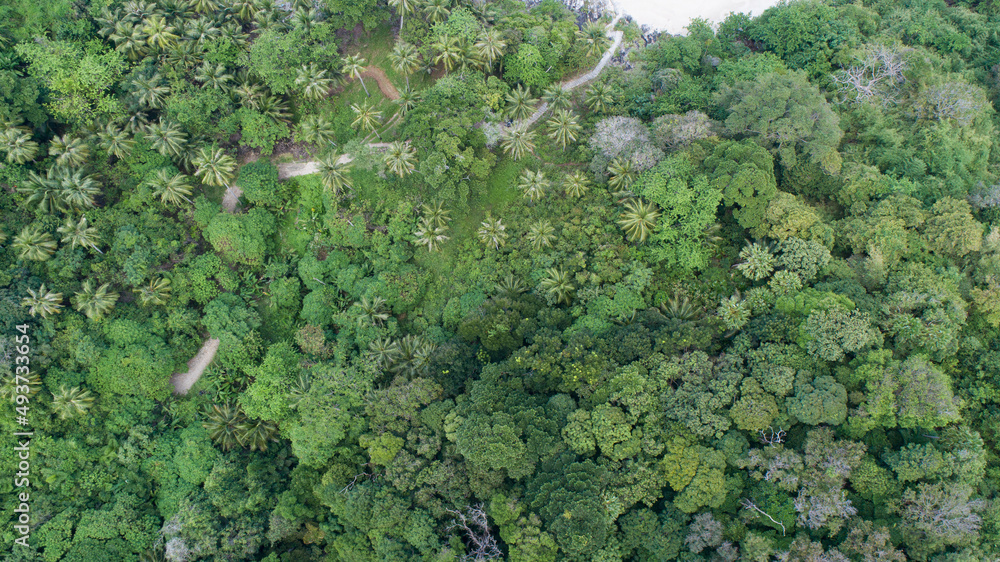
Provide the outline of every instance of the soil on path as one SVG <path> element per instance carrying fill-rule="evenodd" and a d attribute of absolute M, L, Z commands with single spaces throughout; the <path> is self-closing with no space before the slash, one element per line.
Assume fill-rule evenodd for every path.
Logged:
<path fill-rule="evenodd" d="M 400 96 L 399 92 L 382 69 L 374 66 L 368 66 L 360 73 L 364 77 L 369 77 L 375 79 L 380 90 L 384 96 L 390 100 L 397 100 Z"/>
<path fill-rule="evenodd" d="M 211 363 L 215 356 L 220 344 L 220 340 L 215 338 L 211 338 L 206 341 L 198 352 L 188 363 L 188 371 L 184 373 L 177 373 L 172 376 L 170 381 L 174 388 L 174 393 L 178 395 L 184 395 L 199 379 L 205 370 Z"/>
<path fill-rule="evenodd" d="M 243 193 L 242 189 L 235 185 L 228 186 L 222 201 L 222 206 L 227 213 L 235 213 L 239 202 L 239 199 Z"/>
<path fill-rule="evenodd" d="M 281 181 L 292 177 L 311 174 L 319 172 L 319 161 L 309 161 L 307 162 L 295 162 L 278 164 L 278 176 Z M 378 150 L 388 148 L 391 143 L 380 142 L 376 143 L 368 143 L 368 147 Z M 349 154 L 342 154 L 338 160 L 338 163 L 342 164 L 351 162 L 354 157 Z"/>

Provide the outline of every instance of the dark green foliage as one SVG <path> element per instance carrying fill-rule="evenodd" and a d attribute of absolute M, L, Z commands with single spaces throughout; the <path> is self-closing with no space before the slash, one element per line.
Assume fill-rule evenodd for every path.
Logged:
<path fill-rule="evenodd" d="M 622 562 L 629 561 L 980 561 L 1000 558 L 997 455 L 1000 432 L 1000 194 L 994 108 L 999 90 L 995 1 L 790 2 L 756 17 L 733 13 L 718 27 L 694 20 L 685 35 L 644 36 L 635 22 L 619 20 L 623 51 L 590 83 L 564 92 L 565 79 L 585 75 L 607 47 L 608 17 L 593 19 L 558 2 L 406 0 L 80 2 L 11 0 L 0 8 L 0 396 L 12 406 L 0 422 L 8 435 L 31 430 L 30 487 L 18 483 L 18 464 L 0 462 L 0 491 L 31 493 L 30 547 L 17 546 L 16 511 L 0 514 L 0 536 L 10 561 L 76 562 L 157 560 Z M 530 116 L 534 102 L 541 97 L 578 121 L 576 142 L 550 137 L 545 115 L 513 159 L 506 118 Z M 336 186 L 314 174 L 278 179 L 339 157 L 348 174 Z M 351 106 L 367 104 L 384 115 L 371 140 L 354 127 Z M 414 47 L 418 60 L 402 71 L 386 57 L 398 40 Z M 541 197 L 520 197 L 519 181 L 536 175 L 550 184 Z M 365 86 L 344 74 L 344 55 L 362 57 Z M 477 233 L 487 219 L 505 243 L 484 244 Z M 402 150 L 412 158 L 410 171 L 390 161 Z M 430 225 L 446 234 L 426 251 Z M 110 296 L 102 309 L 90 295 L 99 288 Z"/>

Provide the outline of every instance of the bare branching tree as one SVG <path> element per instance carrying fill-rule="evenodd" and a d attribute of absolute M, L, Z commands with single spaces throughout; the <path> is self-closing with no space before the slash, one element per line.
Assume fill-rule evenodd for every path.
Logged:
<path fill-rule="evenodd" d="M 905 81 L 904 72 L 907 66 L 904 56 L 905 51 L 899 48 L 882 45 L 870 45 L 856 58 L 857 64 L 849 67 L 833 75 L 833 79 L 839 86 L 844 102 L 857 103 L 870 103 L 884 107 L 896 103 L 900 85 Z"/>
<path fill-rule="evenodd" d="M 740 500 L 740 503 L 745 509 L 757 513 L 766 517 L 773 523 L 780 526 L 782 531 L 782 536 L 785 536 L 786 530 L 784 524 L 778 521 L 762 510 L 752 501 L 749 499 L 745 498 Z"/>
<path fill-rule="evenodd" d="M 445 529 L 450 532 L 457 530 L 463 534 L 465 542 L 471 551 L 462 558 L 463 562 L 478 562 L 488 560 L 499 559 L 503 556 L 496 539 L 492 535 L 484 508 L 482 503 L 475 506 L 466 506 L 465 511 L 446 510 L 455 517 L 454 523 Z"/>
<path fill-rule="evenodd" d="M 774 446 L 783 443 L 786 432 L 780 428 L 776 431 L 769 427 L 768 430 L 761 430 L 759 431 L 762 443 L 763 443 L 769 446 Z"/>

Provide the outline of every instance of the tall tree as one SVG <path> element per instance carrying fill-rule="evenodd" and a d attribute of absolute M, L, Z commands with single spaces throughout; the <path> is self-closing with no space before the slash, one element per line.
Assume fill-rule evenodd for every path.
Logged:
<path fill-rule="evenodd" d="M 196 168 L 195 174 L 205 185 L 221 186 L 229 186 L 235 177 L 236 161 L 219 148 L 202 147 L 191 161 Z"/>
<path fill-rule="evenodd" d="M 95 288 L 92 280 L 88 279 L 83 283 L 80 291 L 76 293 L 72 299 L 75 308 L 92 320 L 99 321 L 109 314 L 114 307 L 119 297 L 118 293 L 110 290 L 110 284 L 106 283 Z"/>
<path fill-rule="evenodd" d="M 556 112 L 546 123 L 550 131 L 548 136 L 554 139 L 561 145 L 563 150 L 571 143 L 575 141 L 578 133 L 582 130 L 582 126 L 578 122 L 576 117 L 571 111 L 562 109 Z"/>
<path fill-rule="evenodd" d="M 347 75 L 358 79 L 361 83 L 368 97 L 371 97 L 361 74 L 365 67 L 366 60 L 357 54 L 344 57 L 342 60 L 342 72 Z"/>
<path fill-rule="evenodd" d="M 389 54 L 389 59 L 394 69 L 398 72 L 402 73 L 405 77 L 407 89 L 410 89 L 409 76 L 420 67 L 420 57 L 419 52 L 415 46 L 404 41 L 397 41 L 393 49 Z M 402 1 L 410 1 L 408 0 L 399 0 Z"/>

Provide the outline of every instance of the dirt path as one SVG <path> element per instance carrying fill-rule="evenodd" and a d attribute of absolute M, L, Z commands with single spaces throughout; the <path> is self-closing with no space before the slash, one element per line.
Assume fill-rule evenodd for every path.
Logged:
<path fill-rule="evenodd" d="M 222 206 L 226 212 L 235 213 L 238 206 L 239 200 L 243 193 L 241 189 L 237 185 L 228 186 L 222 201 Z"/>
<path fill-rule="evenodd" d="M 400 96 L 399 92 L 382 69 L 374 66 L 369 66 L 361 73 L 363 77 L 369 77 L 375 79 L 382 94 L 390 100 L 397 100 Z"/>
<path fill-rule="evenodd" d="M 178 395 L 184 395 L 199 379 L 205 370 L 210 364 L 214 358 L 220 344 L 220 340 L 215 338 L 211 338 L 206 341 L 198 352 L 188 363 L 188 371 L 185 373 L 177 373 L 172 376 L 170 381 L 174 388 L 174 393 Z"/>
<path fill-rule="evenodd" d="M 278 164 L 278 177 L 282 180 L 297 176 L 319 173 L 319 161 L 309 161 L 307 162 L 295 162 Z M 368 146 L 375 149 L 384 149 L 389 147 L 391 143 L 379 142 L 377 143 L 369 143 Z M 342 154 L 338 160 L 340 164 L 351 162 L 354 158 L 349 154 Z"/>
<path fill-rule="evenodd" d="M 570 91 L 596 78 L 603 70 L 620 46 L 623 38 L 623 31 L 612 31 L 621 16 L 617 14 L 615 18 L 606 28 L 608 37 L 612 40 L 612 44 L 604 54 L 594 69 L 572 80 L 565 82 L 561 85 L 562 89 L 566 91 Z M 548 103 L 543 102 L 533 114 L 526 120 L 518 122 L 516 126 L 521 126 L 530 127 L 547 112 L 549 108 Z"/>

